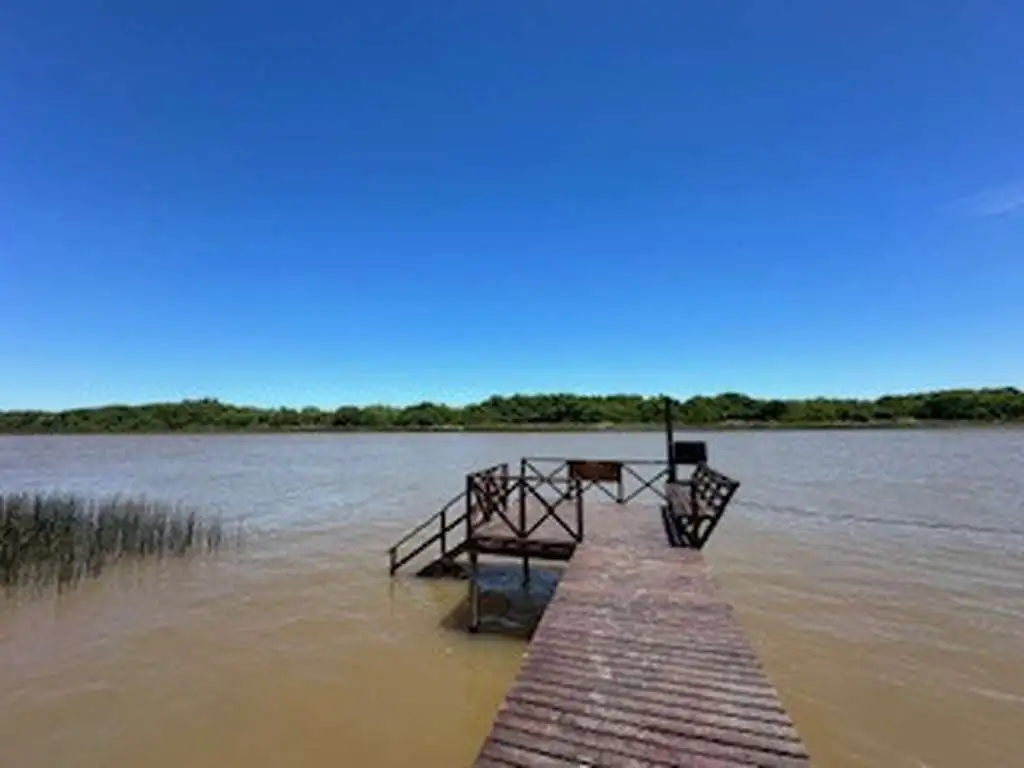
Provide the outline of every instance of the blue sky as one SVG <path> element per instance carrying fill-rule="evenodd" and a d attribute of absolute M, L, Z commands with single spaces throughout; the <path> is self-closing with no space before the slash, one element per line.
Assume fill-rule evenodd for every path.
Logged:
<path fill-rule="evenodd" d="M 0 408 L 47 407 L 214 396 L 246 404 L 316 404 L 474 400 L 497 392 L 538 391 L 710 393 L 732 389 L 765 396 L 860 395 L 951 386 L 1024 384 L 1024 5 L 1008 2 L 536 2 L 127 2 L 7 0 L 0 11 Z"/>

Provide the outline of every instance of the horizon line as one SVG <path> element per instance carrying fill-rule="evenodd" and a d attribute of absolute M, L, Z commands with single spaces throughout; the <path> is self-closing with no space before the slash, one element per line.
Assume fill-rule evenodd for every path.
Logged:
<path fill-rule="evenodd" d="M 737 390 L 725 390 L 710 394 L 693 394 L 683 397 L 664 392 L 654 393 L 626 392 L 598 393 L 583 393 L 559 390 L 505 393 L 496 392 L 479 399 L 462 402 L 424 399 L 403 403 L 378 401 L 361 403 L 341 402 L 335 406 L 303 405 L 264 405 L 232 401 L 213 395 L 186 396 L 173 400 L 115 401 L 58 408 L 0 408 L 0 413 L 59 413 L 117 408 L 138 408 L 181 405 L 192 403 L 215 403 L 222 406 L 244 409 L 301 411 L 311 409 L 323 412 L 336 411 L 342 408 L 384 408 L 398 410 L 427 405 L 447 407 L 453 409 L 463 409 L 498 399 L 556 397 L 572 397 L 586 399 L 630 398 L 657 399 L 668 397 L 681 404 L 697 398 L 713 399 L 731 395 L 762 401 L 798 402 L 803 401 L 877 401 L 883 398 L 916 397 L 950 393 L 1012 392 L 1020 394 L 1022 390 L 1014 385 L 1004 384 L 972 387 L 945 387 L 887 392 L 875 395 L 840 395 L 776 396 L 755 395 Z"/>

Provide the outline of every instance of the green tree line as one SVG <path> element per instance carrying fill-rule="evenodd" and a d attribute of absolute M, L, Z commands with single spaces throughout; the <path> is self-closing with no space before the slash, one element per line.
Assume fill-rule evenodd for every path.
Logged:
<path fill-rule="evenodd" d="M 0 433 L 117 433 L 235 431 L 471 429 L 514 429 L 576 427 L 637 427 L 660 424 L 664 415 L 661 396 L 615 395 L 538 394 L 532 395 L 493 396 L 481 402 L 457 407 L 428 401 L 405 407 L 383 405 L 343 406 L 333 409 L 309 408 L 265 408 L 231 405 L 210 398 L 141 405 L 115 405 L 59 411 L 0 411 Z M 994 389 L 963 389 L 885 396 L 875 399 L 760 399 L 737 393 L 692 397 L 674 404 L 675 418 L 680 425 L 705 426 L 753 425 L 807 426 L 977 422 L 993 423 L 1024 422 L 1024 391 L 1010 387 Z"/>

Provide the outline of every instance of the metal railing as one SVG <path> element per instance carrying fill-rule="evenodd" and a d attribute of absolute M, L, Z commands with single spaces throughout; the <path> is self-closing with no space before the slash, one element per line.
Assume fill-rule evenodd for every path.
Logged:
<path fill-rule="evenodd" d="M 452 510 L 457 508 L 466 496 L 464 490 L 450 500 L 435 513 L 404 535 L 389 550 L 389 571 L 392 576 L 401 568 L 435 543 L 439 545 L 438 559 L 451 555 L 448 545 L 449 534 L 464 523 L 465 512 L 458 512 L 452 515 Z M 425 538 L 420 535 L 432 528 L 436 529 Z M 410 550 L 402 551 L 407 545 L 411 545 Z"/>
<path fill-rule="evenodd" d="M 581 493 L 585 495 L 592 490 L 599 491 L 602 496 L 616 503 L 625 504 L 647 493 L 653 494 L 664 503 L 666 499 L 664 489 L 659 486 L 669 479 L 669 470 L 663 459 L 578 459 L 551 457 L 523 457 L 520 462 L 520 476 L 536 476 L 554 489 L 567 488 L 575 478 L 581 481 Z M 582 470 L 588 465 L 602 465 L 601 470 L 613 470 L 602 479 L 598 476 L 588 475 Z"/>
<path fill-rule="evenodd" d="M 474 534 L 489 524 L 520 538 L 528 538 L 546 523 L 558 524 L 574 541 L 582 541 L 584 532 L 583 504 L 586 497 L 598 496 L 618 504 L 624 504 L 650 493 L 661 503 L 667 502 L 663 486 L 670 474 L 663 459 L 582 459 L 532 456 L 520 459 L 517 475 L 510 474 L 508 463 L 497 464 L 468 474 L 464 489 L 428 518 L 405 534 L 388 550 L 391 575 L 436 544 L 435 562 L 454 558 L 463 553 Z M 571 502 L 572 512 L 564 509 Z"/>
<path fill-rule="evenodd" d="M 583 536 L 583 498 L 579 481 L 570 481 L 564 489 L 556 487 L 549 478 L 538 475 L 522 474 L 515 476 L 503 475 L 500 482 L 495 482 L 493 477 L 483 473 L 475 473 L 467 476 L 466 497 L 466 538 L 470 539 L 485 529 L 497 535 L 513 534 L 516 538 L 527 539 L 549 520 L 559 526 L 575 541 L 581 541 Z M 564 516 L 559 507 L 574 501 L 575 518 Z M 554 488 L 555 494 L 544 495 L 547 487 Z"/>

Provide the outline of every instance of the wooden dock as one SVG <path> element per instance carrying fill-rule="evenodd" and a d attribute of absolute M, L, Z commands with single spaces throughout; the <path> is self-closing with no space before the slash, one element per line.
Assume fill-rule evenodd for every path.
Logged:
<path fill-rule="evenodd" d="M 730 604 L 715 589 L 700 551 L 669 546 L 664 523 L 656 508 L 642 504 L 587 503 L 585 539 L 578 545 L 532 640 L 517 679 L 498 712 L 493 728 L 478 756 L 476 766 L 692 766 L 700 768 L 735 766 L 809 766 L 808 754 L 739 625 Z"/>
<path fill-rule="evenodd" d="M 521 559 L 524 583 L 529 579 L 531 559 L 570 561 L 536 630 L 517 679 L 501 707 L 475 765 L 550 768 L 573 766 L 690 766 L 700 768 L 809 766 L 808 754 L 726 599 L 716 590 L 701 553 L 740 483 L 708 466 L 704 442 L 675 442 L 666 402 L 666 461 L 523 457 L 516 473 L 503 463 L 466 475 L 465 490 L 388 550 L 391 574 L 423 553 L 436 551 L 420 576 L 465 576 L 469 586 L 470 632 L 482 629 L 480 559 L 493 557 Z M 688 477 L 679 478 L 678 466 L 694 466 Z"/>

